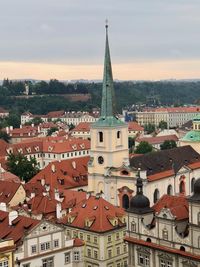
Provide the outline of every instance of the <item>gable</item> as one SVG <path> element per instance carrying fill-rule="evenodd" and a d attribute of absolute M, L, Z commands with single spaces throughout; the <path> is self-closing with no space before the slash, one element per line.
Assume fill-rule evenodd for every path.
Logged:
<path fill-rule="evenodd" d="M 63 231 L 63 227 L 56 225 L 50 222 L 44 221 L 42 221 L 42 222 L 31 230 L 27 236 L 28 237 L 35 237 L 43 235 L 47 235 L 53 233 Z"/>

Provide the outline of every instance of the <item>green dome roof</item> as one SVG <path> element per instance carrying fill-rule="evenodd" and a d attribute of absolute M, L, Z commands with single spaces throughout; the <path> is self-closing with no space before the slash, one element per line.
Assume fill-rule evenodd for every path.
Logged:
<path fill-rule="evenodd" d="M 200 131 L 197 131 L 193 130 L 189 132 L 182 138 L 181 142 L 182 141 L 186 141 L 195 142 L 200 142 Z"/>

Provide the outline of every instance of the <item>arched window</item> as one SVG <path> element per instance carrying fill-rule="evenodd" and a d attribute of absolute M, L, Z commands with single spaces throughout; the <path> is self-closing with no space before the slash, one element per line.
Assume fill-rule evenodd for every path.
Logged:
<path fill-rule="evenodd" d="M 183 246 L 181 246 L 180 249 L 181 251 L 185 251 L 185 247 Z"/>
<path fill-rule="evenodd" d="M 120 139 L 121 135 L 121 132 L 119 131 L 117 131 L 117 139 Z"/>
<path fill-rule="evenodd" d="M 184 181 L 181 181 L 179 185 L 179 192 L 181 193 L 185 193 L 185 185 Z"/>
<path fill-rule="evenodd" d="M 129 207 L 129 198 L 127 194 L 124 194 L 122 198 L 122 206 L 124 209 L 128 209 Z"/>
<path fill-rule="evenodd" d="M 195 192 L 194 191 L 194 188 L 195 178 L 192 178 L 191 183 L 191 193 Z"/>
<path fill-rule="evenodd" d="M 158 201 L 159 197 L 159 190 L 157 189 L 155 189 L 154 194 L 154 203 L 156 203 Z"/>
<path fill-rule="evenodd" d="M 173 194 L 172 185 L 168 185 L 167 189 L 167 193 L 168 195 L 172 195 Z"/>
<path fill-rule="evenodd" d="M 147 238 L 146 241 L 147 242 L 151 243 L 151 239 L 149 238 Z"/>
<path fill-rule="evenodd" d="M 99 132 L 99 142 L 103 142 L 103 132 Z"/>

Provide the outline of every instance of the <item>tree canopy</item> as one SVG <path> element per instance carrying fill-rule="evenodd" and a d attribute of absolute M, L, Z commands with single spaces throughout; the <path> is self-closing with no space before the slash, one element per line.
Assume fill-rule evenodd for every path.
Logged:
<path fill-rule="evenodd" d="M 177 145 L 175 141 L 173 140 L 166 140 L 163 142 L 164 143 L 160 145 L 160 149 L 162 150 L 169 149 L 177 147 Z"/>
<path fill-rule="evenodd" d="M 145 154 L 151 152 L 152 152 L 153 148 L 152 145 L 145 141 L 142 141 L 136 148 L 135 153 L 138 154 Z"/>
<path fill-rule="evenodd" d="M 159 128 L 162 130 L 167 129 L 168 125 L 167 126 L 167 122 L 162 120 L 162 121 L 159 122 Z"/>
<path fill-rule="evenodd" d="M 24 157 L 21 153 L 15 154 L 11 153 L 8 157 L 7 162 L 7 166 L 9 171 L 17 176 L 21 178 L 21 180 L 27 182 L 35 175 L 39 172 L 38 164 L 35 158 L 31 157 L 31 158 L 29 161 L 25 155 Z"/>

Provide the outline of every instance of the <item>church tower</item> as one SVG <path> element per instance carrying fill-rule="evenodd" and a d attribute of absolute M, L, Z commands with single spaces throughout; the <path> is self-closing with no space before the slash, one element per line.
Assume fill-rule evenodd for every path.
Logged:
<path fill-rule="evenodd" d="M 109 46 L 108 37 L 108 26 L 106 23 L 106 37 L 105 52 L 104 65 L 103 84 L 102 93 L 101 114 L 99 120 L 91 125 L 91 157 L 88 168 L 89 175 L 88 180 L 88 191 L 94 191 L 94 193 L 98 193 L 107 191 L 107 194 L 109 194 L 109 188 L 105 189 L 106 177 L 109 168 L 113 167 L 117 168 L 123 165 L 128 165 L 129 154 L 128 149 L 128 125 L 116 117 L 113 80 L 112 69 Z"/>

